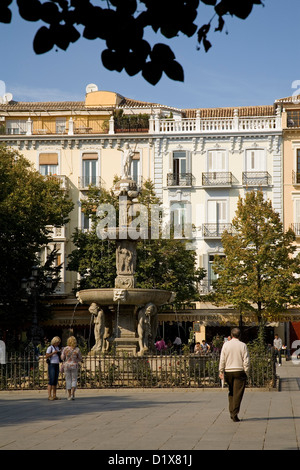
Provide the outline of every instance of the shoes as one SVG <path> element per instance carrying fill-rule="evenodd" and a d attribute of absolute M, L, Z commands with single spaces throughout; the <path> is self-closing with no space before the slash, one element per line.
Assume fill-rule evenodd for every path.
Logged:
<path fill-rule="evenodd" d="M 237 415 L 236 416 L 232 416 L 231 418 L 233 422 L 240 422 L 240 420 Z"/>
<path fill-rule="evenodd" d="M 68 401 L 71 401 L 72 399 L 71 395 L 70 397 L 67 398 Z"/>
<path fill-rule="evenodd" d="M 60 398 L 56 396 L 51 399 L 53 400 L 60 400 Z"/>
<path fill-rule="evenodd" d="M 50 396 L 48 398 L 49 401 L 52 401 L 54 398 Z"/>

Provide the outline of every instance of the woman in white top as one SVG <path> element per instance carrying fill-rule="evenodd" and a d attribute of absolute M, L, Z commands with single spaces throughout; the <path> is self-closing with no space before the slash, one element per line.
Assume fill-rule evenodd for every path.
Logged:
<path fill-rule="evenodd" d="M 56 400 L 60 399 L 56 395 L 56 390 L 58 381 L 59 373 L 60 352 L 59 346 L 61 342 L 60 338 L 57 336 L 51 340 L 51 345 L 47 349 L 46 354 L 46 358 L 49 359 L 48 368 L 48 375 L 49 379 L 48 384 L 48 400 Z"/>

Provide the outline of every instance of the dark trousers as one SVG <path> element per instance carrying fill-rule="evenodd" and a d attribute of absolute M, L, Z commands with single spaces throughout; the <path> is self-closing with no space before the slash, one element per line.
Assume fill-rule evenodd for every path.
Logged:
<path fill-rule="evenodd" d="M 281 350 L 275 350 L 274 353 L 275 359 L 275 363 L 278 355 L 278 363 L 280 364 L 282 363 L 281 358 Z"/>
<path fill-rule="evenodd" d="M 241 403 L 243 396 L 246 384 L 247 376 L 245 372 L 243 371 L 226 372 L 225 370 L 225 380 L 229 387 L 229 392 L 228 396 L 229 402 L 229 411 L 232 418 L 236 416 L 239 412 Z"/>

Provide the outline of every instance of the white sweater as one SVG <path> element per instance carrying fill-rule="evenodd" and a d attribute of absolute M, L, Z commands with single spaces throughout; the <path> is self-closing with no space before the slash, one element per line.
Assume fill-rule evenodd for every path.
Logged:
<path fill-rule="evenodd" d="M 222 348 L 221 353 L 219 365 L 219 372 L 224 374 L 224 371 L 230 372 L 237 371 L 244 371 L 248 374 L 250 366 L 250 362 L 249 353 L 246 344 L 242 342 L 236 338 L 232 338 L 231 340 L 225 343 Z"/>

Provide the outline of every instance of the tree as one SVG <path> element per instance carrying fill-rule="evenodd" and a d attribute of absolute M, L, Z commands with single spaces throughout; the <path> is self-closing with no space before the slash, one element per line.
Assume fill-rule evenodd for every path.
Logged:
<path fill-rule="evenodd" d="M 39 264 L 38 253 L 42 246 L 49 244 L 51 231 L 49 226 L 61 227 L 68 221 L 68 215 L 73 207 L 73 203 L 60 187 L 60 183 L 54 178 L 46 178 L 38 173 L 24 157 L 16 152 L 0 146 L 0 260 L 1 265 L 0 274 L 0 316 L 2 323 L 9 322 L 16 325 L 19 321 L 26 321 L 25 308 L 21 301 L 23 295 L 21 291 L 21 279 L 31 277 L 31 267 Z M 41 272 L 41 284 L 46 274 L 57 273 L 50 265 L 55 252 L 53 252 L 49 261 Z"/>
<path fill-rule="evenodd" d="M 183 240 L 167 239 L 143 240 L 137 243 L 137 262 L 136 273 L 137 287 L 143 288 L 164 289 L 177 292 L 176 298 L 177 302 L 193 301 L 199 298 L 197 284 L 204 276 L 204 270 L 196 268 L 195 257 L 195 251 L 186 250 L 186 244 Z M 90 216 L 92 223 L 92 229 L 87 233 L 76 230 L 73 237 L 73 241 L 76 247 L 69 257 L 68 270 L 77 271 L 81 275 L 80 288 L 113 288 L 116 275 L 116 265 L 115 254 L 116 244 L 114 240 L 100 240 L 95 232 L 98 221 L 96 210 L 100 203 L 111 203 L 116 209 L 118 221 L 118 199 L 112 192 L 95 187 L 91 187 L 87 198 L 82 203 L 83 211 Z M 148 180 L 144 184 L 138 201 L 148 208 L 149 215 L 151 204 L 160 204 L 160 199 L 155 195 L 152 181 Z M 149 216 L 150 223 L 154 222 Z"/>
<path fill-rule="evenodd" d="M 264 324 L 266 320 L 276 320 L 276 315 L 287 309 L 290 305 L 299 305 L 300 299 L 300 285 L 298 276 L 300 272 L 300 255 L 295 256 L 296 247 L 293 243 L 295 239 L 295 233 L 290 229 L 285 232 L 278 213 L 272 207 L 271 200 L 265 200 L 262 191 L 251 191 L 246 194 L 245 199 L 239 198 L 235 217 L 232 221 L 232 233 L 224 232 L 222 239 L 225 257 L 217 256 L 213 265 L 213 270 L 218 276 L 214 286 L 215 293 L 211 296 L 214 303 L 232 305 L 243 314 L 251 312 L 256 314 L 259 324 Z"/>
<path fill-rule="evenodd" d="M 152 47 L 144 38 L 144 33 L 149 26 L 156 33 L 160 32 L 167 39 L 173 38 L 181 34 L 190 37 L 197 35 L 198 44 L 207 52 L 212 47 L 208 37 L 214 18 L 219 19 L 214 29 L 221 32 L 224 28 L 226 15 L 236 16 L 241 19 L 246 19 L 250 14 L 254 5 L 263 5 L 262 0 L 127 0 L 105 0 L 106 9 L 93 5 L 90 0 L 55 0 L 43 2 L 36 0 L 17 0 L 20 15 L 24 20 L 36 22 L 40 20 L 46 24 L 38 29 L 33 42 L 34 51 L 38 54 L 47 52 L 56 46 L 64 50 L 81 37 L 79 28 L 83 27 L 82 37 L 90 40 L 99 39 L 106 41 L 106 46 L 101 55 L 102 63 L 107 70 L 125 71 L 131 76 L 141 72 L 143 77 L 149 82 L 154 85 L 158 82 L 164 72 L 170 79 L 184 81 L 184 73 L 182 67 L 175 59 L 175 55 L 169 46 L 158 42 Z M 212 7 L 214 11 L 211 20 L 200 26 L 196 22 L 199 13 L 198 9 L 201 3 Z M 9 6 L 13 0 L 2 0 L 0 10 L 0 22 L 10 23 L 12 16 Z"/>

